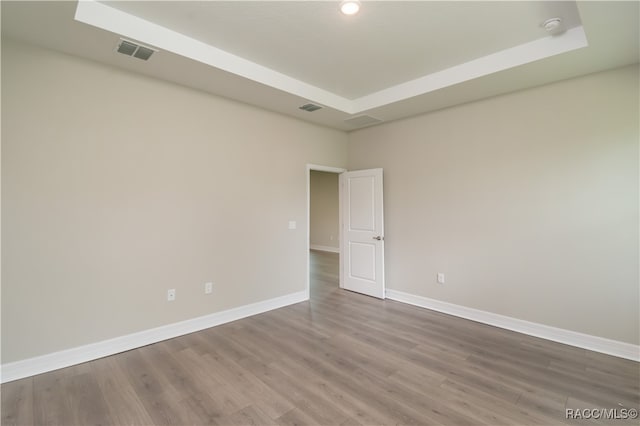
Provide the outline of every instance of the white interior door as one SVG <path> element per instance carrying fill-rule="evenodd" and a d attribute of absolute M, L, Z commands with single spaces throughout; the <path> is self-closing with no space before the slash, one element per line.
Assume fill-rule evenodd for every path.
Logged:
<path fill-rule="evenodd" d="M 349 290 L 383 299 L 385 298 L 384 264 L 383 193 L 383 169 L 371 169 L 341 173 L 340 179 L 342 227 L 341 250 L 341 283 L 343 288 Z"/>

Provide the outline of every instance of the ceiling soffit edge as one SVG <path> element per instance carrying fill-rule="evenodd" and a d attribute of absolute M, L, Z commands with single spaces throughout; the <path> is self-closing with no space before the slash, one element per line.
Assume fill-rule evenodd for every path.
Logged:
<path fill-rule="evenodd" d="M 501 71 L 589 46 L 583 26 L 574 27 L 559 35 L 548 36 L 506 49 L 409 81 L 354 99 L 349 99 L 222 50 L 131 14 L 119 10 L 93 0 L 78 1 L 74 20 L 129 38 L 133 39 L 222 70 L 348 114 L 355 114 L 401 101 Z"/>

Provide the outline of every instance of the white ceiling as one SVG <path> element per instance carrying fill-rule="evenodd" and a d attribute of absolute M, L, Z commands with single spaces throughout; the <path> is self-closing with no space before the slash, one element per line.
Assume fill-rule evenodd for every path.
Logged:
<path fill-rule="evenodd" d="M 262 2 L 134 2 L 102 2 L 238 56 L 350 99 L 354 99 L 474 59 L 546 36 L 546 32 L 539 24 L 549 17 L 563 16 L 569 29 L 581 24 L 574 2 L 536 2 L 489 3 L 417 2 L 410 3 L 380 2 L 365 4 L 360 15 L 349 17 L 338 12 L 336 2 L 271 2 L 266 5 Z"/>
<path fill-rule="evenodd" d="M 2 2 L 2 36 L 14 38 L 188 86 L 331 127 L 349 131 L 359 126 L 344 121 L 364 114 L 388 121 L 537 85 L 639 62 L 639 2 L 522 1 L 518 2 L 411 2 L 389 1 L 363 2 L 361 13 L 349 18 L 338 13 L 338 1 L 292 1 L 276 2 L 214 1 L 40 2 Z M 121 36 L 160 49 L 148 62 L 119 54 L 114 50 Z M 561 16 L 565 32 L 551 37 L 541 26 L 544 19 Z M 308 101 L 324 107 L 310 114 L 297 108 Z"/>

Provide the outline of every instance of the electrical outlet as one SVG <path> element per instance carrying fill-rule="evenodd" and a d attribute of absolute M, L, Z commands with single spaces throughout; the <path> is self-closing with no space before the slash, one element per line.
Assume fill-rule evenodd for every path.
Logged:
<path fill-rule="evenodd" d="M 175 301 L 176 295 L 176 290 L 174 289 L 169 289 L 167 292 L 167 301 Z"/>
<path fill-rule="evenodd" d="M 445 282 L 445 274 L 443 273 L 438 273 L 437 276 L 437 282 L 441 284 L 444 284 Z"/>
<path fill-rule="evenodd" d="M 206 282 L 204 286 L 204 290 L 205 294 L 211 294 L 213 290 L 213 283 L 211 282 Z"/>

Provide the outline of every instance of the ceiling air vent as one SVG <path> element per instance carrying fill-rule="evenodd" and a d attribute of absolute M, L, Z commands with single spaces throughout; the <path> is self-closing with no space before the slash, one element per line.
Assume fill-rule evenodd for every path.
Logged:
<path fill-rule="evenodd" d="M 367 115 L 360 115 L 344 120 L 345 123 L 352 126 L 356 128 L 362 127 L 374 124 L 380 123 L 384 121 Z"/>
<path fill-rule="evenodd" d="M 304 105 L 299 107 L 299 109 L 309 112 L 312 112 L 320 109 L 323 107 L 310 103 Z"/>
<path fill-rule="evenodd" d="M 154 52 L 157 52 L 157 50 L 150 47 L 144 46 L 128 40 L 121 39 L 117 47 L 117 52 L 124 54 L 128 56 L 132 56 L 145 61 L 149 59 Z"/>

